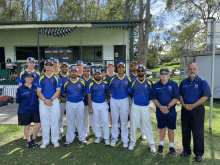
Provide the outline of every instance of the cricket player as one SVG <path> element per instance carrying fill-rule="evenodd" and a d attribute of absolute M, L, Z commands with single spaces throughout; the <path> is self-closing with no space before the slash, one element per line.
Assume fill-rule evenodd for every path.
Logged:
<path fill-rule="evenodd" d="M 39 80 L 37 88 L 37 94 L 40 99 L 39 100 L 39 106 L 40 116 L 42 128 L 43 136 L 42 134 L 43 139 L 42 140 L 43 142 L 39 149 L 45 149 L 50 142 L 50 129 L 51 131 L 51 140 L 55 148 L 59 148 L 58 138 L 59 140 L 59 129 L 60 109 L 59 102 L 58 97 L 59 97 L 62 84 L 61 80 L 53 73 L 53 61 L 49 59 L 48 59 L 46 60 L 45 61 L 45 67 L 46 71 L 45 74 L 40 77 Z"/>
<path fill-rule="evenodd" d="M 86 94 L 84 98 L 84 128 L 86 136 L 87 137 L 89 133 L 89 123 L 91 123 L 92 127 L 92 129 L 94 128 L 93 125 L 93 115 L 89 113 L 88 99 L 88 95 Z M 90 75 L 90 66 L 85 66 L 83 71 L 83 75 L 82 79 L 85 81 L 86 89 L 88 88 L 90 83 L 93 81 Z M 89 122 L 90 120 L 91 122 Z"/>
<path fill-rule="evenodd" d="M 63 139 L 62 138 L 63 130 L 63 122 L 64 112 L 66 108 L 66 100 L 65 98 L 61 93 L 59 97 L 60 103 L 60 112 L 59 127 L 59 140 Z M 66 62 L 62 62 L 61 65 L 61 72 L 59 74 L 59 78 L 61 79 L 62 83 L 63 86 L 65 84 L 67 80 L 69 80 L 70 77 L 68 72 L 69 68 L 68 63 Z"/>
<path fill-rule="evenodd" d="M 108 105 L 105 100 L 106 100 L 106 95 L 108 90 L 108 86 L 106 81 L 102 81 L 100 69 L 95 69 L 94 72 L 93 76 L 94 76 L 93 82 L 90 83 L 89 88 L 87 88 L 88 98 L 89 108 L 89 112 L 94 115 L 93 116 L 94 129 L 96 138 L 95 143 L 98 144 L 101 140 L 102 135 L 101 131 L 100 120 L 101 117 L 104 136 L 105 145 L 107 146 L 110 145 L 109 136 L 109 132 L 108 113 Z"/>
<path fill-rule="evenodd" d="M 140 122 L 140 118 L 142 120 L 143 124 L 144 134 L 148 136 L 148 138 L 147 139 L 150 145 L 151 151 L 152 153 L 156 153 L 156 150 L 154 142 L 152 125 L 151 124 L 151 120 L 149 103 L 152 96 L 152 91 L 153 83 L 145 77 L 146 71 L 145 65 L 139 63 L 137 73 L 138 71 L 138 78 L 131 83 L 129 87 L 128 92 L 132 94 L 133 96 L 133 102 L 131 110 L 131 134 L 130 139 L 129 150 L 133 150 L 136 143 L 136 133 L 137 127 Z"/>
<path fill-rule="evenodd" d="M 178 84 L 175 82 L 169 79 L 170 75 L 169 70 L 168 68 L 161 68 L 160 71 L 160 81 L 154 84 L 153 89 L 153 102 L 155 103 L 156 107 L 156 115 L 157 119 L 158 127 L 160 130 L 159 134 L 160 140 L 160 144 L 158 148 L 158 152 L 159 154 L 163 154 L 164 144 L 164 140 L 166 133 L 166 127 L 168 130 L 168 134 L 170 145 L 169 143 L 169 148 L 171 156 L 176 156 L 176 152 L 174 146 L 174 131 L 176 128 L 176 119 L 177 115 L 175 107 L 179 99 L 179 91 Z"/>
<path fill-rule="evenodd" d="M 59 60 L 57 58 L 53 58 L 53 72 L 56 73 L 54 74 L 58 76 L 60 72 L 59 64 Z"/>
<path fill-rule="evenodd" d="M 112 130 L 111 134 L 112 134 L 111 146 L 114 147 L 116 144 L 118 140 L 118 124 L 119 118 L 120 116 L 121 124 L 121 139 L 123 143 L 123 147 L 126 148 L 128 147 L 128 141 L 129 143 L 128 134 L 128 115 L 129 107 L 128 92 L 128 88 L 131 82 L 131 79 L 126 75 L 125 74 L 125 63 L 120 61 L 117 65 L 117 69 L 118 73 L 109 80 L 109 88 L 111 91 L 110 95 L 111 95 L 110 101 L 112 120 Z"/>
<path fill-rule="evenodd" d="M 75 66 L 71 66 L 70 69 L 70 78 L 64 85 L 61 93 L 67 98 L 66 107 L 67 127 L 66 140 L 64 146 L 68 147 L 74 141 L 75 137 L 75 116 L 77 121 L 77 126 L 79 137 L 79 142 L 80 140 L 83 144 L 87 144 L 84 128 L 84 102 L 83 102 L 85 90 L 85 83 L 82 79 L 77 77 L 78 75 L 78 68 Z"/>
<path fill-rule="evenodd" d="M 78 77 L 81 78 L 83 77 L 83 73 L 84 65 L 82 60 L 78 60 L 76 63 L 76 65 L 78 69 Z"/>
<path fill-rule="evenodd" d="M 115 75 L 114 68 L 115 70 L 114 66 L 114 63 L 113 62 L 109 62 L 107 65 L 108 72 L 104 77 L 103 75 L 103 80 L 109 82 L 109 79 L 113 76 Z M 106 100 L 107 104 L 108 102 L 109 107 L 108 111 L 109 115 L 109 122 L 111 127 L 112 125 L 111 113 L 110 100 L 110 91 L 108 91 L 107 93 Z"/>

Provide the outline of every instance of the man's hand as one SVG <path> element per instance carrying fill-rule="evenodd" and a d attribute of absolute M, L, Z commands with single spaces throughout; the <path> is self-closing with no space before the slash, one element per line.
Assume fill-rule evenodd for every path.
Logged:
<path fill-rule="evenodd" d="M 92 114 L 93 114 L 93 109 L 91 108 L 89 108 L 89 113 Z"/>
<path fill-rule="evenodd" d="M 195 109 L 195 104 L 188 104 L 189 109 L 192 110 L 194 107 Z"/>
<path fill-rule="evenodd" d="M 161 112 L 165 114 L 168 114 L 169 112 L 169 111 L 167 107 L 168 106 L 161 106 L 160 109 Z"/>
<path fill-rule="evenodd" d="M 193 103 L 192 105 L 190 104 L 184 104 L 183 106 L 186 110 L 190 111 L 195 107 Z"/>
<path fill-rule="evenodd" d="M 47 99 L 43 102 L 48 106 L 52 106 L 53 105 L 50 99 Z"/>

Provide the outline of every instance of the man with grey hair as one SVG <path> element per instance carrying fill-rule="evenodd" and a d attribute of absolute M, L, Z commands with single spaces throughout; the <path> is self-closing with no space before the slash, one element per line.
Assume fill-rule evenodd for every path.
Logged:
<path fill-rule="evenodd" d="M 180 101 L 182 105 L 181 115 L 182 135 L 182 139 L 183 151 L 181 154 L 182 158 L 183 157 L 191 155 L 191 149 L 190 145 L 191 141 L 191 131 L 193 135 L 194 149 L 193 151 L 196 156 L 195 159 L 198 163 L 202 161 L 202 157 L 204 153 L 204 126 L 205 110 L 204 105 L 203 105 L 208 98 L 211 97 L 209 85 L 208 85 L 207 81 L 197 75 L 199 70 L 198 67 L 196 63 L 192 63 L 188 65 L 188 70 L 187 70 L 189 77 L 183 80 L 182 81 L 179 88 L 180 92 Z"/>

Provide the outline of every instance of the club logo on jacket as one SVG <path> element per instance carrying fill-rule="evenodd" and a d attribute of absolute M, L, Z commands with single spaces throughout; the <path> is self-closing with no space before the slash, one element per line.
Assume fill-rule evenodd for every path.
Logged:
<path fill-rule="evenodd" d="M 195 84 L 195 88 L 198 88 L 198 84 Z"/>

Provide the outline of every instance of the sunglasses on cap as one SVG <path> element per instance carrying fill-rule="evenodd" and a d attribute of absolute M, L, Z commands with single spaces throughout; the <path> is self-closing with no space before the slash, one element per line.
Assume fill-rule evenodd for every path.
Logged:
<path fill-rule="evenodd" d="M 144 72 L 146 70 L 137 70 L 137 72 Z"/>
<path fill-rule="evenodd" d="M 45 66 L 53 66 L 53 64 L 50 64 L 46 63 Z"/>
<path fill-rule="evenodd" d="M 165 73 L 160 73 L 160 75 L 168 75 L 170 73 L 167 72 Z"/>

